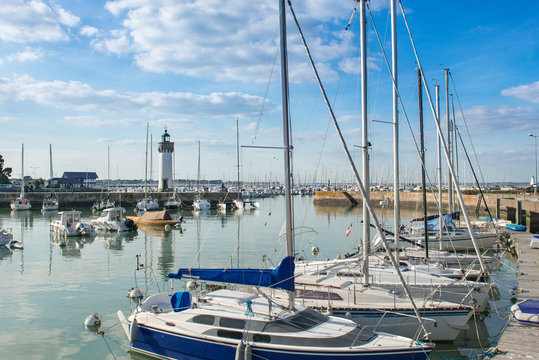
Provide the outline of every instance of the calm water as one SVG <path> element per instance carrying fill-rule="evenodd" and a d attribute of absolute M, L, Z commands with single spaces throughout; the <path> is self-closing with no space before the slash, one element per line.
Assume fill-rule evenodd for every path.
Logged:
<path fill-rule="evenodd" d="M 50 237 L 49 224 L 55 214 L 43 214 L 38 210 L 18 212 L 0 209 L 0 226 L 12 228 L 15 240 L 24 241 L 24 250 L 0 249 L 0 359 L 122 359 L 141 358 L 127 352 L 128 343 L 115 314 L 119 308 L 128 314 L 130 306 L 126 291 L 135 285 L 134 273 L 137 254 L 147 270 L 137 272 L 138 285 L 144 291 L 156 292 L 156 279 L 161 287 L 167 273 L 176 271 L 178 267 L 200 266 L 209 267 L 244 266 L 264 267 L 263 258 L 266 254 L 270 263 L 277 264 L 285 254 L 284 242 L 279 236 L 284 220 L 283 197 L 260 200 L 260 209 L 222 214 L 214 211 L 197 214 L 190 211 L 179 211 L 172 216 L 184 215 L 184 222 L 180 229 L 139 229 L 136 234 L 120 234 L 98 235 L 93 238 L 70 239 L 65 247 L 60 247 L 55 239 Z M 314 259 L 310 249 L 315 245 L 320 248 L 319 258 L 331 257 L 348 252 L 361 240 L 361 209 L 327 208 L 313 207 L 311 197 L 294 197 L 295 221 L 297 229 L 296 250 L 309 259 Z M 515 274 L 508 268 L 515 265 L 510 261 L 504 259 L 504 267 L 496 275 L 498 299 L 491 301 L 491 311 L 470 323 L 470 330 L 462 333 L 454 343 L 436 346 L 442 358 L 465 358 L 476 355 L 481 347 L 485 349 L 495 343 L 505 323 L 510 300 L 509 289 L 515 285 Z M 84 329 L 83 322 L 87 316 L 96 312 L 102 314 L 104 336 L 96 335 Z M 83 209 L 83 222 L 89 222 L 93 216 L 88 209 Z M 352 223 L 352 233 L 347 239 L 344 232 Z M 413 210 L 403 217 L 417 215 Z M 386 222 L 392 221 L 388 212 Z M 176 289 L 182 285 L 176 281 Z"/>

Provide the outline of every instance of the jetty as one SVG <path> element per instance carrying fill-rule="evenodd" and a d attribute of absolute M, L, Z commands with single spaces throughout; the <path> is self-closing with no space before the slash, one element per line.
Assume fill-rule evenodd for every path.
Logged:
<path fill-rule="evenodd" d="M 497 360 L 537 359 L 538 346 L 536 342 L 539 337 L 539 327 L 518 324 L 514 320 L 510 320 L 498 343 L 496 354 L 491 357 Z M 517 291 L 518 301 L 528 299 L 539 300 L 539 249 L 530 248 L 531 234 L 526 232 L 522 233 L 511 232 L 511 235 L 517 245 L 518 261 L 517 260 L 518 280 L 518 287 Z"/>

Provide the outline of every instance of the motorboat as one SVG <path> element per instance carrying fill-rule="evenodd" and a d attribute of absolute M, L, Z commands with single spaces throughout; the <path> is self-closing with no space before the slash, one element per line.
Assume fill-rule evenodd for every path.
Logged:
<path fill-rule="evenodd" d="M 158 211 L 146 212 L 139 216 L 127 216 L 126 218 L 132 221 L 138 225 L 156 225 L 161 226 L 172 225 L 176 225 L 180 223 L 180 219 L 173 219 L 167 210 Z"/>
<path fill-rule="evenodd" d="M 76 210 L 72 210 L 70 211 L 65 211 L 59 212 L 56 219 L 51 222 L 50 227 L 51 232 L 58 235 L 70 237 L 73 236 L 90 236 L 95 235 L 95 232 L 93 226 L 88 224 L 84 224 L 81 220 L 81 212 Z"/>
<path fill-rule="evenodd" d="M 233 201 L 232 202 L 234 207 L 238 209 L 243 209 L 245 205 L 243 200 L 241 199 L 233 199 Z"/>
<path fill-rule="evenodd" d="M 94 227 L 96 231 L 111 231 L 118 232 L 129 231 L 133 231 L 137 229 L 137 225 L 133 220 L 124 218 L 125 209 L 121 207 L 115 207 L 103 210 L 101 214 L 98 218 L 91 221 L 92 226 Z"/>

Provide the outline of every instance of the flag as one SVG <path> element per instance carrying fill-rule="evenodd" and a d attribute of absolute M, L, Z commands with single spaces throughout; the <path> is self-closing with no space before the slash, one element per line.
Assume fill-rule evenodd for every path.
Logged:
<path fill-rule="evenodd" d="M 352 224 L 350 224 L 350 225 L 346 231 L 345 234 L 346 234 L 346 238 L 350 235 L 352 228 Z"/>

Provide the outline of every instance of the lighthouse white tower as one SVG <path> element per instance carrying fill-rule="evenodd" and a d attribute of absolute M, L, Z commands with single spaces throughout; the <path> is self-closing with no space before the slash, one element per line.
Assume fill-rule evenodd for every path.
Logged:
<path fill-rule="evenodd" d="M 167 191 L 172 185 L 172 158 L 174 150 L 174 143 L 170 141 L 170 136 L 165 128 L 165 131 L 161 138 L 161 142 L 158 143 L 159 161 L 159 178 L 158 191 Z"/>

